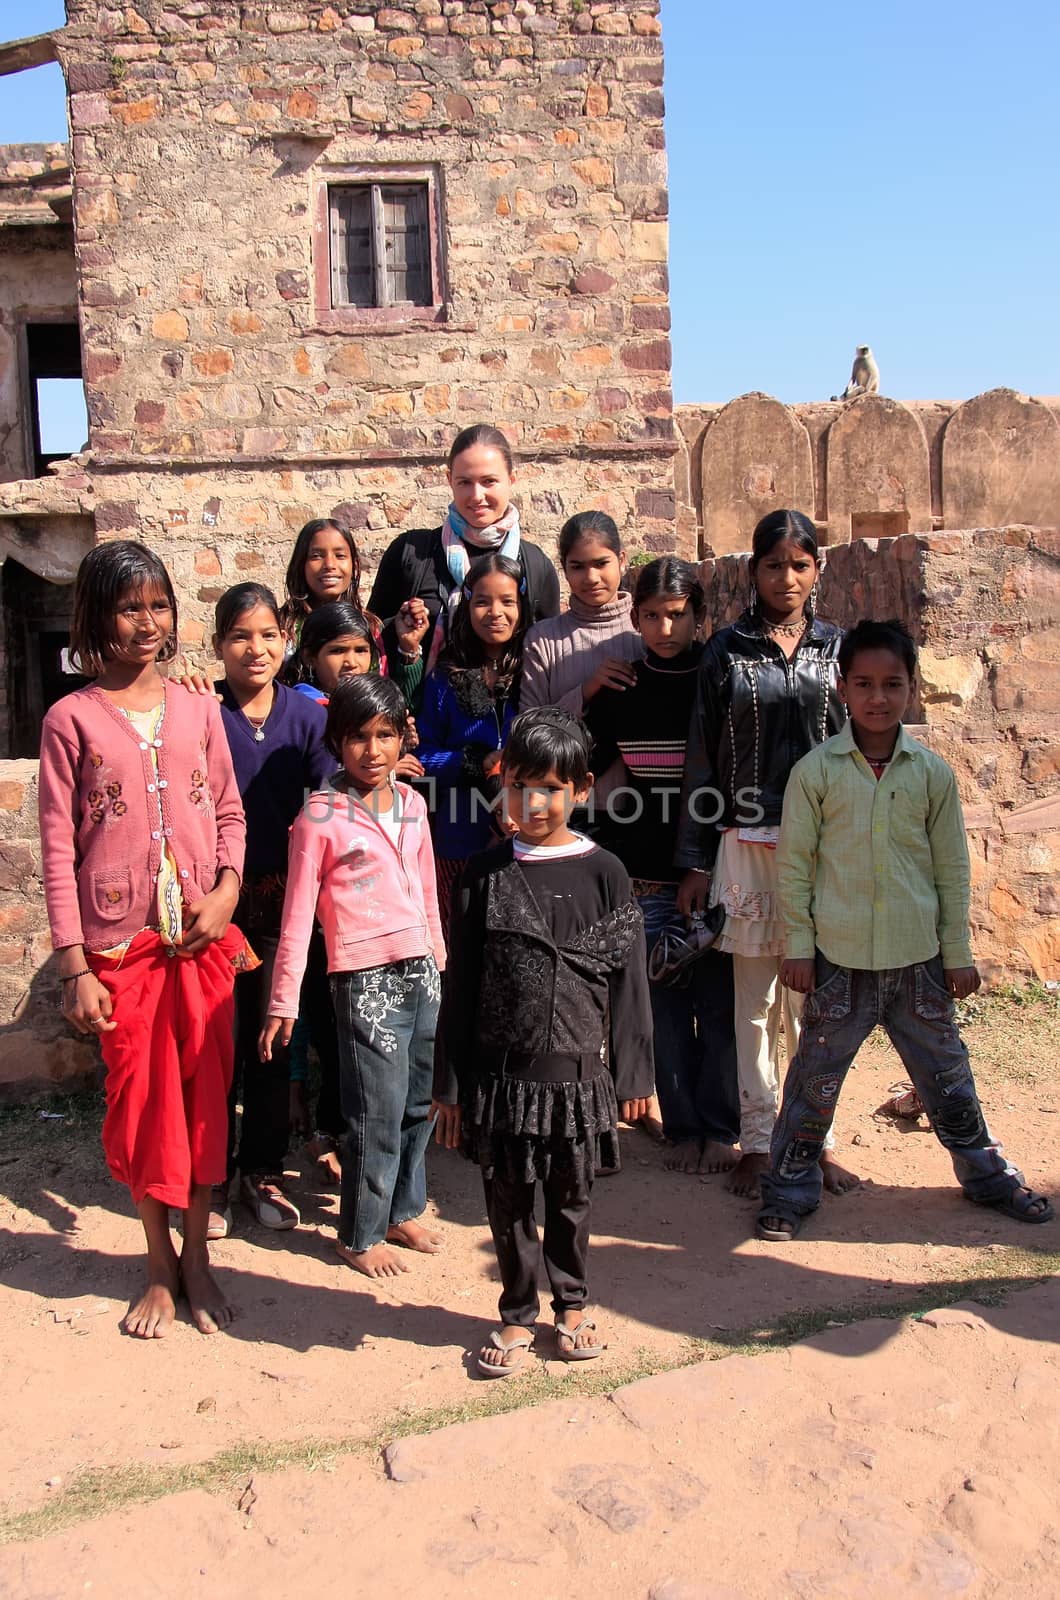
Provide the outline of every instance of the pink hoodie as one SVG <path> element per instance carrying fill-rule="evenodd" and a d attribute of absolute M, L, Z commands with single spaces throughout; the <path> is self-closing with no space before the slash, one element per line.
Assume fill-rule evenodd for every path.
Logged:
<path fill-rule="evenodd" d="M 340 788 L 311 795 L 291 830 L 287 884 L 280 941 L 274 970 L 269 1012 L 276 1017 L 297 1017 L 299 1010 L 299 994 L 315 918 L 319 919 L 325 936 L 329 973 L 359 971 L 433 953 L 440 971 L 445 966 L 445 947 L 439 918 L 434 859 L 425 801 L 407 785 L 397 781 L 393 806 L 401 819 L 397 840 L 354 793 Z"/>

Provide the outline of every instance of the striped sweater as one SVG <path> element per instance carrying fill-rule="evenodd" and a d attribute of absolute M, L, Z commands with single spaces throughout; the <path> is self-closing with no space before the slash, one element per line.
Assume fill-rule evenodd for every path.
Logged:
<path fill-rule="evenodd" d="M 677 883 L 684 872 L 673 865 L 677 829 L 678 805 L 684 769 L 685 749 L 703 646 L 698 643 L 676 659 L 664 660 L 650 653 L 635 665 L 637 685 L 625 691 L 603 689 L 592 701 L 586 717 L 594 741 L 593 771 L 604 772 L 620 757 L 627 771 L 626 787 L 611 793 L 599 841 L 620 858 L 632 878 Z"/>

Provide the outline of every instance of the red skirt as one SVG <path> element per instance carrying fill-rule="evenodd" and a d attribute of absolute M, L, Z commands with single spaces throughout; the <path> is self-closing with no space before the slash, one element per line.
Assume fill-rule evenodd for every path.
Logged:
<path fill-rule="evenodd" d="M 224 1183 L 227 1169 L 228 1097 L 233 1071 L 234 979 L 246 960 L 246 940 L 232 925 L 224 936 L 195 957 L 183 958 L 170 952 L 154 930 L 140 932 L 120 958 L 89 953 L 88 962 L 111 998 L 116 1029 L 99 1035 L 106 1075 L 107 1109 L 102 1132 L 103 1149 L 111 1175 L 128 1186 L 137 1205 L 148 1195 L 173 1208 L 187 1209 L 192 1186 Z"/>

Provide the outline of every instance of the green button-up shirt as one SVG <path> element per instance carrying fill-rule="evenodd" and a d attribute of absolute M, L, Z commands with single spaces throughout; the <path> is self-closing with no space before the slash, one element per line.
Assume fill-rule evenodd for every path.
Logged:
<path fill-rule="evenodd" d="M 899 968 L 940 956 L 947 970 L 973 965 L 968 924 L 970 889 L 969 860 L 957 784 L 950 766 L 900 728 L 893 756 L 879 782 L 855 743 L 851 724 L 806 755 L 794 766 L 785 794 L 778 852 L 779 888 L 788 958 L 812 958 L 817 947 L 834 965 L 865 970 Z"/>

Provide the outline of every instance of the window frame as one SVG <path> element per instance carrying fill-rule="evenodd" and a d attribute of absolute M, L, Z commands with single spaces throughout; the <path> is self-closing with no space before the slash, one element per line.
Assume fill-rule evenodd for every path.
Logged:
<path fill-rule="evenodd" d="M 391 326 L 395 324 L 431 324 L 447 321 L 448 312 L 441 251 L 439 218 L 440 174 L 435 164 L 372 164 L 339 165 L 319 172 L 315 185 L 313 259 L 314 304 L 317 325 L 325 329 L 340 330 Z M 426 189 L 429 265 L 431 302 L 420 306 L 405 302 L 386 306 L 332 306 L 331 189 L 362 187 L 419 184 Z"/>

